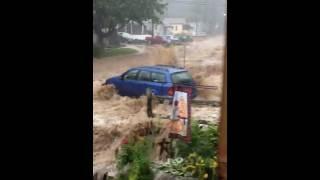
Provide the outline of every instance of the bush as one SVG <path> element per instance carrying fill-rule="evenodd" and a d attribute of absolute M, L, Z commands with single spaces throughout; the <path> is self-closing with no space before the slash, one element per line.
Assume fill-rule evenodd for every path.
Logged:
<path fill-rule="evenodd" d="M 217 164 L 216 160 L 212 158 L 204 158 L 196 154 L 197 153 L 192 153 L 186 158 L 182 158 L 170 159 L 159 167 L 157 168 L 165 172 L 176 176 L 180 176 L 195 177 L 201 180 L 202 179 L 211 179 L 215 178 L 216 180 L 216 174 L 214 169 L 216 168 Z"/>
<path fill-rule="evenodd" d="M 103 57 L 104 53 L 105 49 L 104 51 L 104 48 L 99 47 L 95 46 L 93 48 L 93 57 L 94 57 L 98 58 Z"/>
<path fill-rule="evenodd" d="M 214 124 L 210 124 L 206 127 L 200 128 L 198 121 L 192 121 L 191 130 L 192 135 L 191 142 L 187 144 L 181 141 L 177 141 L 176 146 L 177 150 L 175 156 L 179 158 L 174 160 L 170 160 L 166 163 L 161 166 L 160 169 L 166 172 L 174 175 L 183 176 L 188 176 L 195 177 L 199 179 L 216 179 L 215 169 L 217 165 L 217 158 L 218 132 L 218 126 Z"/>
<path fill-rule="evenodd" d="M 196 153 L 201 156 L 205 158 L 212 158 L 216 156 L 217 155 L 218 135 L 218 126 L 214 124 L 209 124 L 208 127 L 204 128 L 199 127 L 199 123 L 196 121 L 192 121 L 191 129 L 192 139 L 191 137 L 191 142 L 187 144 L 181 141 L 178 141 L 176 146 L 177 148 L 176 156 L 179 157 L 186 157 L 190 154 L 192 153 Z"/>
<path fill-rule="evenodd" d="M 120 173 L 118 177 L 118 179 L 129 180 L 149 180 L 153 179 L 154 174 L 153 173 L 150 166 L 151 164 L 150 158 L 150 154 L 152 149 L 152 144 L 151 140 L 146 138 L 135 143 L 131 140 L 130 140 L 128 144 L 123 146 L 118 156 L 117 157 L 117 167 Z M 122 170 L 127 166 L 129 167 L 127 171 L 125 172 Z"/>

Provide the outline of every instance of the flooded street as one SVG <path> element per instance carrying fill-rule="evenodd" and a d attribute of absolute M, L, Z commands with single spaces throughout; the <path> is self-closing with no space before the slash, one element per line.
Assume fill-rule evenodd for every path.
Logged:
<path fill-rule="evenodd" d="M 157 46 L 153 46 L 143 47 L 143 50 L 137 54 L 133 55 L 118 56 L 93 60 L 93 123 L 94 129 L 93 160 L 93 165 L 94 169 L 105 168 L 115 163 L 115 151 L 119 146 L 122 138 L 130 132 L 135 125 L 151 120 L 147 117 L 146 108 L 146 97 L 140 97 L 139 99 L 119 96 L 113 88 L 109 87 L 101 87 L 101 84 L 108 78 L 120 75 L 130 68 L 140 66 L 162 64 L 166 64 L 184 66 L 184 46 L 175 46 L 168 48 Z M 211 86 L 217 86 L 217 90 L 207 90 L 199 89 L 199 97 L 196 99 L 215 100 L 219 101 L 221 94 L 222 72 L 223 63 L 222 59 L 223 51 L 223 37 L 213 37 L 202 40 L 196 40 L 186 46 L 185 66 L 191 73 L 197 84 Z M 219 120 L 220 112 L 220 108 L 208 106 L 192 106 L 192 117 L 195 119 L 216 122 Z M 163 104 L 156 104 L 154 107 L 154 112 L 160 114 L 169 115 L 170 106 Z M 161 120 L 154 118 L 154 120 L 161 121 Z"/>

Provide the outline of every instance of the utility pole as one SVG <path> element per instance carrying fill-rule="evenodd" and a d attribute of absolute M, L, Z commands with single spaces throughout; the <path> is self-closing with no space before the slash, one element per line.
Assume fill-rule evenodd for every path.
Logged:
<path fill-rule="evenodd" d="M 141 28 L 141 34 L 144 34 L 144 25 L 142 23 Z"/>
<path fill-rule="evenodd" d="M 154 24 L 153 19 L 151 19 L 152 29 L 152 37 L 154 37 Z"/>
<path fill-rule="evenodd" d="M 186 44 L 184 42 L 184 63 L 183 67 L 185 68 L 185 64 L 186 56 Z"/>

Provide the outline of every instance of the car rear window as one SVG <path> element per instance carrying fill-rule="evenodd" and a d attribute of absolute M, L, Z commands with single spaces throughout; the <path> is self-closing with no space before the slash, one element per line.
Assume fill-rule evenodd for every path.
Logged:
<path fill-rule="evenodd" d="M 175 83 L 188 84 L 193 82 L 192 76 L 187 72 L 185 71 L 183 72 L 181 72 L 175 73 L 171 75 L 172 79 L 172 82 Z"/>
<path fill-rule="evenodd" d="M 152 72 L 151 76 L 151 80 L 154 82 L 161 82 L 161 83 L 165 82 L 165 75 L 161 73 Z"/>

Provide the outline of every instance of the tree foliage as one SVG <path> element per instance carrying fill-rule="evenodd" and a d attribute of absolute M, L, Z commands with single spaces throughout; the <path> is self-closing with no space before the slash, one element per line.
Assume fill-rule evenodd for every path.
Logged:
<path fill-rule="evenodd" d="M 159 15 L 164 14 L 164 9 L 166 5 L 159 0 L 93 0 L 93 31 L 97 34 L 98 40 L 104 37 L 107 37 L 111 35 L 119 28 L 132 21 L 142 24 L 144 20 L 145 21 L 149 20 L 153 20 L 153 22 L 160 22 Z"/>

